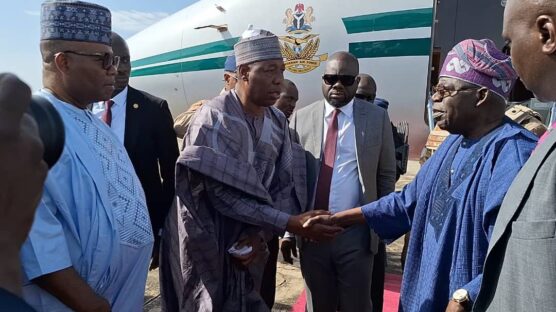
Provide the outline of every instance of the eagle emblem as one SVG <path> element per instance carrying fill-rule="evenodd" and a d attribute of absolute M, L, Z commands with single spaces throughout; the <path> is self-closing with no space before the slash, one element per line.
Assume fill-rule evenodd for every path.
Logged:
<path fill-rule="evenodd" d="M 320 43 L 320 39 L 318 34 L 312 34 L 312 25 L 315 20 L 313 13 L 313 8 L 309 6 L 305 9 L 304 3 L 297 3 L 293 9 L 288 8 L 285 13 L 286 17 L 283 20 L 283 24 L 285 24 L 288 35 L 279 37 L 280 41 L 281 49 L 282 54 L 285 60 L 286 69 L 291 72 L 299 74 L 309 72 L 320 66 L 320 63 L 327 60 L 328 54 L 317 55 Z"/>

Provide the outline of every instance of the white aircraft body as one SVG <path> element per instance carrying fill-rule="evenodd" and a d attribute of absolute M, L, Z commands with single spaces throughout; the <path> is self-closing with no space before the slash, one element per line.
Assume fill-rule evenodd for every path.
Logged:
<path fill-rule="evenodd" d="M 408 121 L 410 126 L 411 157 L 416 158 L 424 145 L 428 132 L 423 116 L 427 95 L 434 13 L 433 0 L 350 0 L 344 1 L 322 0 L 315 1 L 221 0 L 217 1 L 200 0 L 131 37 L 128 41 L 132 58 L 132 72 L 131 85 L 166 99 L 174 116 L 184 111 L 193 103 L 201 99 L 209 99 L 218 95 L 223 86 L 223 70 L 225 57 L 233 53 L 233 46 L 249 25 L 271 31 L 280 37 L 286 69 L 285 76 L 296 84 L 299 90 L 298 109 L 323 98 L 321 88 L 322 76 L 327 58 L 336 51 L 349 51 L 359 58 L 360 72 L 370 74 L 375 78 L 378 88 L 377 96 L 389 100 L 389 113 L 393 122 Z"/>

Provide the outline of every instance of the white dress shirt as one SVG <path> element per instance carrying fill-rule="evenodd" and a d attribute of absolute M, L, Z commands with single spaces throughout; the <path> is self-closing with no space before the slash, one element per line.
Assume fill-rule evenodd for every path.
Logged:
<path fill-rule="evenodd" d="M 119 140 L 122 144 L 124 143 L 125 131 L 126 109 L 127 96 L 128 90 L 128 86 L 111 99 L 114 101 L 111 109 L 112 113 L 111 129 L 116 135 Z M 102 119 L 102 115 L 104 114 L 106 107 L 105 102 L 97 102 L 93 104 L 92 113 L 99 118 Z"/>
<path fill-rule="evenodd" d="M 330 191 L 329 204 L 329 211 L 334 213 L 356 207 L 360 205 L 361 193 L 361 186 L 359 178 L 356 150 L 355 128 L 353 116 L 353 109 L 354 101 L 352 100 L 346 105 L 340 108 L 341 113 L 338 114 L 338 132 L 335 159 Z M 324 125 L 322 146 L 324 151 L 325 143 L 329 122 L 331 122 L 333 113 L 335 107 L 331 105 L 325 99 L 325 104 Z"/>

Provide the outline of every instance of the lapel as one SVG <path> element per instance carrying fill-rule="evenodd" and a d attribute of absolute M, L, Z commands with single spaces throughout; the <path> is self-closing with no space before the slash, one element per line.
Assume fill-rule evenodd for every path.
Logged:
<path fill-rule="evenodd" d="M 518 212 L 525 199 L 525 194 L 530 190 L 533 180 L 540 168 L 542 164 L 556 144 L 556 132 L 554 132 L 536 149 L 520 171 L 508 191 L 498 215 L 489 246 L 489 253 L 503 235 Z"/>
<path fill-rule="evenodd" d="M 323 136 L 324 124 L 324 111 L 325 113 L 324 104 L 324 100 L 319 102 L 318 101 L 311 115 L 311 123 L 307 123 L 307 127 L 311 127 L 307 131 L 313 136 L 310 140 L 312 143 L 312 147 L 311 151 L 315 158 L 319 164 L 316 168 L 320 168 L 320 161 L 322 149 Z M 318 177 L 318 171 L 317 174 Z"/>
<path fill-rule="evenodd" d="M 358 163 L 358 168 L 366 168 L 361 163 L 369 157 L 365 157 L 364 152 L 367 128 L 371 116 L 367 116 L 368 111 L 365 106 L 370 104 L 369 103 L 361 102 L 354 98 L 353 113 L 353 117 L 355 130 L 356 150 L 356 155 Z"/>
<path fill-rule="evenodd" d="M 140 128 L 140 118 L 143 107 L 140 102 L 139 92 L 128 85 L 128 92 L 126 100 L 126 115 L 125 124 L 124 145 L 127 151 L 132 149 L 136 142 Z"/>

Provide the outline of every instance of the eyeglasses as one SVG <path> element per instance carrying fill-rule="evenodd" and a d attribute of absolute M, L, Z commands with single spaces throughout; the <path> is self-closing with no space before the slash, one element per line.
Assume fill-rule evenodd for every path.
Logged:
<path fill-rule="evenodd" d="M 449 90 L 447 89 L 443 86 L 434 86 L 433 89 L 433 94 L 437 94 L 443 99 L 447 97 L 453 97 L 459 93 L 459 92 L 474 91 L 479 89 L 477 88 L 464 88 L 456 90 Z"/>
<path fill-rule="evenodd" d="M 339 80 L 341 84 L 345 86 L 349 86 L 353 85 L 356 79 L 356 76 L 346 75 L 336 75 L 326 74 L 322 76 L 323 81 L 328 85 L 335 85 Z"/>
<path fill-rule="evenodd" d="M 119 56 L 115 56 L 111 53 L 108 52 L 104 53 L 89 53 L 73 51 L 64 51 L 60 53 L 69 53 L 79 55 L 81 56 L 96 57 L 97 59 L 102 61 L 102 65 L 103 69 L 108 70 L 113 66 L 118 67 L 120 61 L 120 57 Z"/>
<path fill-rule="evenodd" d="M 373 102 L 375 98 L 374 96 L 368 96 L 361 94 L 356 94 L 355 97 L 362 100 L 369 102 Z"/>

